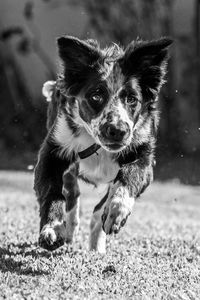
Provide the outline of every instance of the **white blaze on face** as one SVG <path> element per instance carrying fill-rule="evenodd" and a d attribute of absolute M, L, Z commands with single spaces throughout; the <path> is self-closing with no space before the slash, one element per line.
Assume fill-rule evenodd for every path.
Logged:
<path fill-rule="evenodd" d="M 118 115 L 120 116 L 119 119 L 123 122 L 128 124 L 130 131 L 131 133 L 132 131 L 133 126 L 133 122 L 130 118 L 127 111 L 121 102 L 122 101 L 119 101 L 117 107 Z"/>

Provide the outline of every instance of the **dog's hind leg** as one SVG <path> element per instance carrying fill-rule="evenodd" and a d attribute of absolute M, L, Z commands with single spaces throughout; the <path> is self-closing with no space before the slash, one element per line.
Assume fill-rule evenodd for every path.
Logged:
<path fill-rule="evenodd" d="M 75 164 L 71 165 L 69 169 L 64 172 L 63 177 L 63 185 L 62 192 L 65 197 L 66 201 L 66 220 L 66 242 L 70 243 L 73 239 L 74 233 L 77 233 L 79 228 L 79 218 L 80 204 L 79 200 L 80 196 L 80 191 L 77 178 L 78 176 L 78 163 L 73 163 Z"/>
<path fill-rule="evenodd" d="M 104 210 L 104 206 L 107 200 L 109 191 L 108 190 L 105 196 L 104 196 L 100 202 L 96 205 L 94 209 L 93 214 L 90 225 L 90 250 L 94 250 L 100 253 L 105 253 L 106 251 L 106 234 L 103 230 L 102 225 L 102 215 Z"/>

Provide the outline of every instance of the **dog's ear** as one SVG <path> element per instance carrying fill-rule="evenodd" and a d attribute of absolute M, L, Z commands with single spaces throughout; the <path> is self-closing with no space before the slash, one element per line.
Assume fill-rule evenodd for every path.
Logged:
<path fill-rule="evenodd" d="M 60 58 L 61 58 L 64 63 L 65 67 L 70 71 L 80 71 L 84 68 L 88 68 L 93 66 L 100 56 L 100 51 L 98 51 L 98 47 L 96 43 L 96 47 L 91 41 L 85 41 L 69 36 L 64 36 L 57 39 L 58 49 Z"/>
<path fill-rule="evenodd" d="M 129 76 L 133 76 L 137 78 L 141 87 L 144 97 L 148 100 L 155 99 L 164 81 L 164 77 L 166 72 L 166 66 L 168 58 L 168 48 L 173 43 L 172 39 L 168 38 L 161 38 L 161 39 L 148 42 L 143 42 L 141 41 L 133 42 L 127 46 L 124 57 L 122 61 L 122 68 L 125 75 Z"/>

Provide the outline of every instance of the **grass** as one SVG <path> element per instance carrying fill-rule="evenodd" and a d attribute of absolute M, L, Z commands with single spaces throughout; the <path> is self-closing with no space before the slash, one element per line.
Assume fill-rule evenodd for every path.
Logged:
<path fill-rule="evenodd" d="M 39 220 L 38 215 L 38 206 L 32 188 L 32 174 L 20 172 L 0 172 L 0 287 L 0 299 L 119 299 L 200 299 L 200 187 L 193 187 L 181 185 L 174 181 L 163 183 L 155 182 L 144 194 L 136 204 L 133 213 L 124 229 L 115 237 L 108 238 L 107 255 L 103 256 L 93 252 L 88 252 L 88 239 L 90 216 L 97 199 L 102 195 L 102 190 L 93 190 L 89 195 L 90 187 L 83 186 L 83 199 L 81 223 L 81 229 L 73 246 L 65 246 L 51 253 L 42 249 L 37 246 Z"/>

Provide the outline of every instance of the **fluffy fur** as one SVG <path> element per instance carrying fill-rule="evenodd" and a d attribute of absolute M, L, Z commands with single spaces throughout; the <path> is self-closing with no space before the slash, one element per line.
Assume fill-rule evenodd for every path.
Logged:
<path fill-rule="evenodd" d="M 41 147 L 35 172 L 35 188 L 40 206 L 40 213 L 41 219 L 39 244 L 49 250 L 53 250 L 66 242 L 71 242 L 79 223 L 78 219 L 80 190 L 78 184 L 78 178 L 96 186 L 103 183 L 108 185 L 107 193 L 95 208 L 91 223 L 90 249 L 94 249 L 100 252 L 105 252 L 106 234 L 117 233 L 125 223 L 132 210 L 136 198 L 142 193 L 152 180 L 153 176 L 154 150 L 158 120 L 158 111 L 157 107 L 158 95 L 164 80 L 168 55 L 168 48 L 172 41 L 167 38 L 149 42 L 138 41 L 130 43 L 125 50 L 114 44 L 109 48 L 101 49 L 96 41 L 90 40 L 84 41 L 73 37 L 65 36 L 58 39 L 58 50 L 62 63 L 62 69 L 56 82 L 47 82 L 43 88 L 43 94 L 50 102 L 48 110 L 48 119 L 47 123 L 48 133 Z M 79 158 L 78 153 L 88 148 L 95 143 L 101 146 L 96 152 L 84 159 Z"/>

